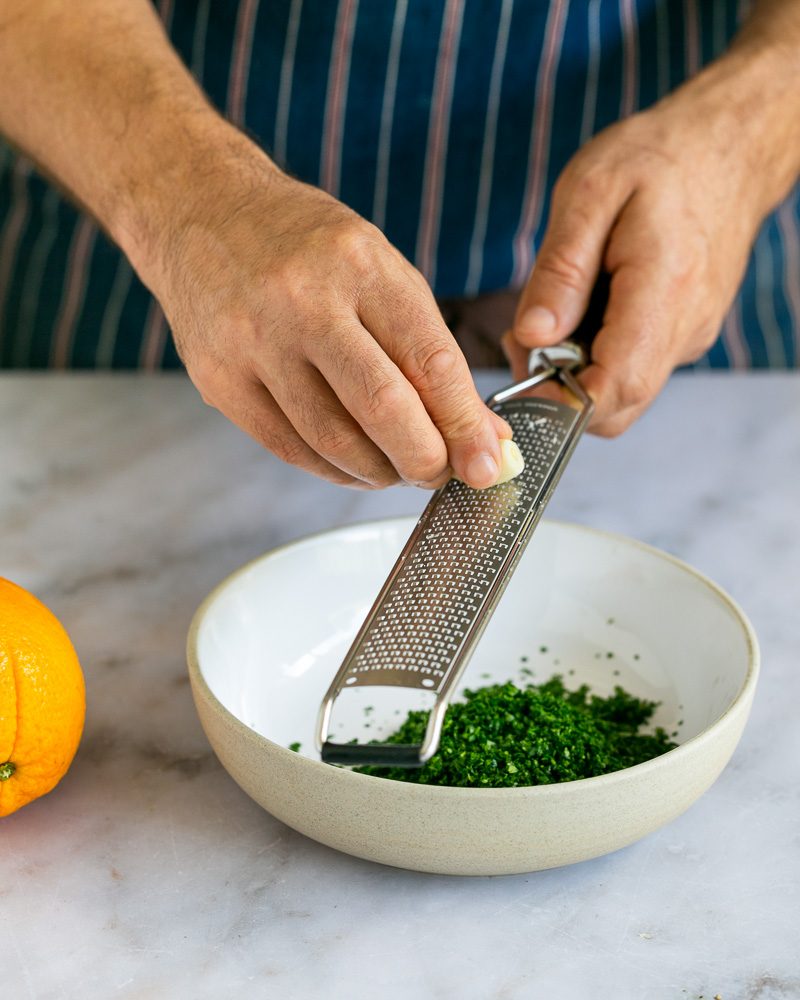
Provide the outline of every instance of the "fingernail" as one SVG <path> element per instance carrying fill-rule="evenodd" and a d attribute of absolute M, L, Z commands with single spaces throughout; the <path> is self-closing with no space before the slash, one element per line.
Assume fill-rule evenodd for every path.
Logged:
<path fill-rule="evenodd" d="M 517 323 L 518 332 L 534 335 L 549 336 L 556 330 L 557 319 L 553 312 L 541 306 L 534 306 L 524 312 Z"/>
<path fill-rule="evenodd" d="M 477 489 L 483 489 L 495 484 L 499 475 L 499 467 L 495 459 L 489 453 L 483 453 L 471 459 L 467 466 L 466 472 L 469 485 Z"/>

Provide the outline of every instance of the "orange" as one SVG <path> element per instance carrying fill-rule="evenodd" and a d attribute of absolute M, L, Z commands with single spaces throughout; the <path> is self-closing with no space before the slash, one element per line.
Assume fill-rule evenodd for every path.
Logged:
<path fill-rule="evenodd" d="M 0 817 L 7 815 L 52 790 L 67 771 L 79 744 L 85 715 L 85 688 L 80 664 L 68 635 L 56 617 L 33 594 L 0 577 Z"/>

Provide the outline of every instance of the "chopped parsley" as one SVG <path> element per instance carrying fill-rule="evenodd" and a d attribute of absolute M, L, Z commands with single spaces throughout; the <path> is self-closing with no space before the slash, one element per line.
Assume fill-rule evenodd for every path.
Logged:
<path fill-rule="evenodd" d="M 445 716 L 438 752 L 421 768 L 360 767 L 355 770 L 369 775 L 424 784 L 466 787 L 509 787 L 547 784 L 591 777 L 619 770 L 658 756 L 676 746 L 661 727 L 650 733 L 638 732 L 652 718 L 658 703 L 634 697 L 617 685 L 607 698 L 592 694 L 587 684 L 569 692 L 558 674 L 542 684 L 519 687 L 512 682 L 492 685 L 465 692 L 465 701 L 450 705 Z M 411 711 L 397 730 L 386 739 L 393 743 L 422 743 L 428 716 L 427 711 Z"/>

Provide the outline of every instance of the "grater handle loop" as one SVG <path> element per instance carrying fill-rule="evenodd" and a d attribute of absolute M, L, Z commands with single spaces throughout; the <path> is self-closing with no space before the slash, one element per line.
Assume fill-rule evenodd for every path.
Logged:
<path fill-rule="evenodd" d="M 327 741 L 322 744 L 321 759 L 325 763 L 347 766 L 372 765 L 392 767 L 419 767 L 421 763 L 420 756 L 421 745 L 415 744 L 363 744 L 353 743 L 343 744 Z"/>
<path fill-rule="evenodd" d="M 317 727 L 317 745 L 323 762 L 347 766 L 374 765 L 393 767 L 419 767 L 427 762 L 437 750 L 448 701 L 446 697 L 438 697 L 430 712 L 422 744 L 405 744 L 372 742 L 364 744 L 354 743 L 343 744 L 321 738 L 330 724 L 331 711 L 334 698 L 329 695 L 322 706 Z"/>

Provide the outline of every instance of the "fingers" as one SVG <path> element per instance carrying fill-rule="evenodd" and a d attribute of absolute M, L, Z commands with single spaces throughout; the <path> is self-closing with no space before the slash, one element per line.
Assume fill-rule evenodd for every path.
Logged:
<path fill-rule="evenodd" d="M 277 404 L 305 443 L 329 463 L 354 478 L 359 479 L 372 486 L 381 488 L 396 484 L 400 477 L 385 453 L 366 436 L 357 422 L 344 406 L 320 372 L 308 362 L 287 359 L 279 370 L 260 369 L 255 372 L 261 378 Z"/>
<path fill-rule="evenodd" d="M 595 408 L 590 429 L 601 436 L 616 436 L 626 429 L 650 405 L 679 361 L 679 349 L 673 316 L 674 292 L 669 275 L 656 262 L 642 267 L 631 264 L 622 265 L 613 276 L 605 323 L 592 344 L 592 363 L 580 376 L 581 383 L 594 400 Z"/>
<path fill-rule="evenodd" d="M 402 479 L 423 486 L 438 486 L 454 474 L 477 489 L 496 483 L 501 467 L 500 437 L 511 438 L 511 429 L 479 399 L 465 360 L 448 329 L 422 276 L 372 228 L 348 215 L 342 222 L 300 233 L 293 257 L 284 246 L 278 264 L 272 264 L 268 289 L 259 280 L 256 294 L 242 304 L 223 303 L 228 319 L 214 324 L 215 334 L 205 337 L 193 330 L 182 355 L 204 397 L 280 457 L 334 481 L 385 486 Z M 330 230 L 323 246 L 319 233 Z"/>
<path fill-rule="evenodd" d="M 617 179 L 615 173 L 587 170 L 576 176 L 564 173 L 554 192 L 548 227 L 531 276 L 520 298 L 513 331 L 518 342 L 528 348 L 556 343 L 566 338 L 574 330 L 586 310 L 591 292 L 600 269 L 608 236 L 631 191 L 624 180 Z"/>
<path fill-rule="evenodd" d="M 371 484 L 346 472 L 320 455 L 304 441 L 281 410 L 265 386 L 254 381 L 236 379 L 218 371 L 213 386 L 199 387 L 206 403 L 216 407 L 220 412 L 284 462 L 296 466 L 334 483 L 364 489 L 371 489 Z"/>
<path fill-rule="evenodd" d="M 415 389 L 367 330 L 343 319 L 336 329 L 336 336 L 318 338 L 308 348 L 309 360 L 317 367 L 344 408 L 361 429 L 363 438 L 376 453 L 382 454 L 395 475 L 412 484 L 428 488 L 438 487 L 451 476 L 446 444 Z"/>
<path fill-rule="evenodd" d="M 454 339 L 441 318 L 432 296 L 416 283 L 394 281 L 385 283 L 382 304 L 368 300 L 362 305 L 361 320 L 394 362 L 415 391 L 444 442 L 450 466 L 456 476 L 475 488 L 485 488 L 497 482 L 501 462 L 499 437 L 511 437 L 510 428 L 486 407 L 477 392 L 466 362 Z"/>

